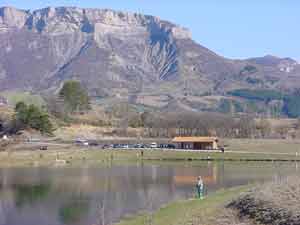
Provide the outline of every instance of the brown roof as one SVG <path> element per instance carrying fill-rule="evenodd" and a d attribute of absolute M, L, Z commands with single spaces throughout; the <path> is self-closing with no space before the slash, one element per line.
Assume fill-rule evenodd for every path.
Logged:
<path fill-rule="evenodd" d="M 193 143 L 198 142 L 213 142 L 218 140 L 218 138 L 216 137 L 176 137 L 171 141 L 174 142 L 195 142 Z"/>

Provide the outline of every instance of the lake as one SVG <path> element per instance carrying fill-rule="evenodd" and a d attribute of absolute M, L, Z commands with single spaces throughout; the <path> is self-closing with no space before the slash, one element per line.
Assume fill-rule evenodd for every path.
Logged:
<path fill-rule="evenodd" d="M 77 225 L 94 225 L 110 224 L 117 221 L 126 216 L 133 215 L 143 211 L 152 211 L 172 201 L 191 198 L 195 196 L 195 186 L 197 178 L 200 174 L 204 178 L 206 194 L 212 193 L 219 189 L 257 182 L 262 182 L 275 179 L 283 179 L 288 175 L 296 174 L 298 170 L 298 163 L 262 163 L 201 162 L 197 163 L 170 163 L 166 164 L 146 163 L 139 163 L 134 165 L 120 166 L 114 165 L 107 167 L 91 168 L 87 166 L 80 168 L 36 168 L 0 169 L 0 225 Z"/>

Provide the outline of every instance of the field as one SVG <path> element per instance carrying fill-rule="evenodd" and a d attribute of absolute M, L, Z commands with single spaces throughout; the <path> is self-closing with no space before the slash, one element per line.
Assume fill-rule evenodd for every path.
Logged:
<path fill-rule="evenodd" d="M 226 140 L 220 141 L 224 143 L 222 144 L 228 145 L 228 150 L 235 152 L 241 151 L 245 152 L 254 153 L 285 153 L 297 155 L 296 154 L 297 151 L 300 155 L 300 139 L 224 139 Z"/>

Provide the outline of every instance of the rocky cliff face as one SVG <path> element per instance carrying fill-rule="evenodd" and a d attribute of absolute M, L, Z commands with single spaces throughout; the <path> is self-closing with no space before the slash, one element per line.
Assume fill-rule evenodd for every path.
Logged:
<path fill-rule="evenodd" d="M 10 8 L 0 8 L 0 24 L 1 56 L 0 64 L 1 74 L 1 88 L 17 88 L 37 90 L 54 87 L 66 79 L 80 79 L 92 90 L 103 92 L 103 87 L 123 87 L 131 89 L 137 89 L 136 82 L 150 82 L 177 79 L 179 68 L 179 52 L 175 40 L 190 39 L 190 32 L 185 29 L 151 16 L 118 12 L 106 10 L 71 8 L 60 7 L 62 8 L 47 8 L 31 12 Z"/>
<path fill-rule="evenodd" d="M 223 94 L 227 91 L 237 88 L 246 88 L 261 87 L 262 83 L 254 84 L 249 82 L 249 78 L 262 80 L 263 88 L 285 88 L 296 87 L 300 85 L 299 73 L 300 69 L 298 64 L 287 59 L 257 58 L 246 60 L 230 60 L 220 56 L 193 41 L 190 32 L 186 29 L 155 17 L 107 10 L 93 9 L 84 9 L 72 7 L 48 8 L 38 10 L 31 12 L 8 7 L 0 8 L 0 90 L 18 89 L 39 92 L 52 92 L 58 89 L 66 79 L 76 79 L 82 81 L 94 96 L 129 96 L 132 101 L 137 101 L 140 96 L 164 96 L 173 101 L 187 95 L 198 96 L 204 93 Z M 251 71 L 243 70 L 249 64 L 257 69 Z"/>
<path fill-rule="evenodd" d="M 0 28 L 1 32 L 5 31 L 4 32 L 14 28 L 22 28 L 25 24 L 28 16 L 28 12 L 20 10 L 14 8 L 6 7 L 2 7 L 4 8 L 0 8 Z"/>

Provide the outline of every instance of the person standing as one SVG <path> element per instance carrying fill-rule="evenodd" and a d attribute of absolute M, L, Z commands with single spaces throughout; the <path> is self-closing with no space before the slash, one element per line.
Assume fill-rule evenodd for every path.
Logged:
<path fill-rule="evenodd" d="M 198 197 L 199 199 L 203 199 L 204 184 L 201 176 L 199 176 L 197 180 L 197 186 L 196 184 Z"/>

